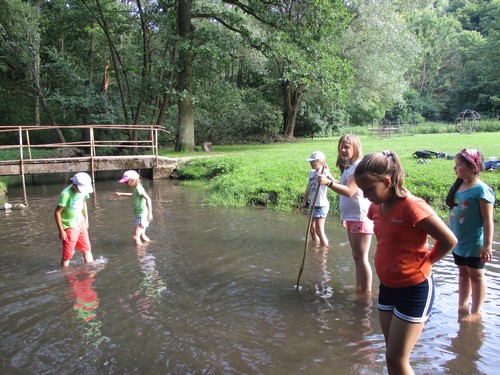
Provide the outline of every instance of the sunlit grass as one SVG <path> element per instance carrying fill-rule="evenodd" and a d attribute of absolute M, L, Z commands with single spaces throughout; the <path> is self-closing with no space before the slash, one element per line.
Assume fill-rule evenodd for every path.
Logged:
<path fill-rule="evenodd" d="M 213 153 L 198 153 L 199 156 L 212 156 L 208 158 L 194 159 L 179 167 L 180 177 L 200 181 L 190 183 L 207 189 L 206 204 L 222 206 L 261 206 L 282 211 L 292 211 L 297 210 L 306 187 L 309 164 L 305 159 L 315 150 L 324 151 L 333 174 L 338 178 L 340 172 L 334 167 L 337 154 L 336 150 L 338 138 L 304 139 L 294 142 L 259 145 L 214 147 Z M 405 186 L 414 194 L 425 199 L 444 217 L 446 213 L 444 201 L 449 188 L 456 178 L 453 169 L 454 160 L 442 159 L 426 159 L 424 163 L 412 156 L 415 151 L 425 149 L 454 155 L 463 148 L 476 148 L 483 152 L 487 161 L 492 156 L 498 157 L 498 147 L 499 133 L 446 134 L 407 136 L 393 136 L 387 139 L 382 139 L 372 136 L 361 136 L 364 154 L 375 151 L 390 149 L 399 155 L 406 172 Z M 481 179 L 492 186 L 497 192 L 500 187 L 500 172 L 482 172 Z M 332 205 L 332 211 L 338 213 L 338 196 L 332 193 L 328 195 Z M 497 222 L 500 217 L 498 206 L 494 211 Z M 179 155 L 168 155 L 174 157 Z"/>

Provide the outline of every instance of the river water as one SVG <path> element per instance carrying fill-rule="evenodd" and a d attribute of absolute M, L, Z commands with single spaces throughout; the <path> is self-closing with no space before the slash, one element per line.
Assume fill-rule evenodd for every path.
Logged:
<path fill-rule="evenodd" d="M 139 250 L 132 243 L 133 217 L 130 198 L 115 198 L 113 192 L 125 187 L 114 180 L 98 180 L 95 198 L 89 201 L 91 241 L 96 262 L 84 265 L 80 252 L 76 254 L 68 271 L 59 267 L 61 251 L 53 214 L 63 183 L 36 182 L 26 190 L 30 207 L 24 211 L 0 212 L 2 223 L 0 227 L 0 374 L 386 374 L 383 338 L 378 321 L 375 297 L 361 302 L 353 297 L 354 268 L 346 235 L 337 217 L 329 216 L 326 227 L 331 242 L 329 252 L 309 246 L 299 292 L 295 287 L 304 247 L 308 215 L 278 213 L 260 209 L 231 209 L 205 207 L 201 192 L 172 181 L 143 181 L 154 205 L 154 220 L 146 233 L 154 241 Z M 496 234 L 493 261 L 486 266 L 489 288 L 482 323 L 473 325 L 457 323 L 457 272 L 450 254 L 434 267 L 437 297 L 432 314 L 412 355 L 412 364 L 417 374 L 495 374 L 500 364 L 497 345 L 500 340 L 499 264 L 498 260 L 499 238 Z M 9 201 L 22 201 L 22 190 L 13 186 L 9 192 Z"/>

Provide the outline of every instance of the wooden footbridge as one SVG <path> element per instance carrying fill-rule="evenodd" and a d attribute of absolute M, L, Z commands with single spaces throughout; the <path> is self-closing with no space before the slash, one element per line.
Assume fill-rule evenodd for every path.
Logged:
<path fill-rule="evenodd" d="M 20 175 L 25 193 L 25 176 L 31 174 L 77 172 L 88 172 L 95 182 L 95 172 L 100 171 L 123 170 L 133 169 L 138 170 L 150 170 L 153 179 L 168 178 L 177 167 L 178 159 L 158 156 L 158 137 L 161 132 L 168 133 L 164 127 L 156 125 L 80 125 L 76 126 L 16 126 L 0 127 L 0 136 L 4 139 L 12 140 L 12 144 L 0 144 L 0 152 L 5 153 L 10 160 L 0 160 L 0 176 L 15 175 Z M 84 140 L 67 142 L 43 143 L 35 141 L 41 139 L 52 139 L 56 136 L 60 139 L 74 139 L 75 135 Z M 144 154 L 140 155 L 117 155 L 125 149 Z M 38 149 L 50 150 L 42 152 L 34 151 Z M 39 155 L 51 155 L 43 157 Z"/>

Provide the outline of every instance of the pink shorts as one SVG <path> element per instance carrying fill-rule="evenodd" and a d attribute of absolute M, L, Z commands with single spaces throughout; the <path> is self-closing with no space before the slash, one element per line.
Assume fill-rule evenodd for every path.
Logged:
<path fill-rule="evenodd" d="M 72 259 L 74 255 L 75 248 L 80 251 L 90 251 L 91 249 L 88 232 L 86 225 L 85 219 L 82 219 L 77 227 L 73 228 L 69 228 L 65 229 L 67 240 L 63 241 L 63 259 L 68 260 Z"/>
<path fill-rule="evenodd" d="M 373 233 L 374 226 L 373 221 L 345 221 L 345 226 L 347 230 L 351 233 L 358 234 L 373 234 L 374 232 Z"/>

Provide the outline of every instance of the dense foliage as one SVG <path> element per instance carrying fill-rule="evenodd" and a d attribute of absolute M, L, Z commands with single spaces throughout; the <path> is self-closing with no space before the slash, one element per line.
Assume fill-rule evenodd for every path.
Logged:
<path fill-rule="evenodd" d="M 420 0 L 411 2 L 387 0 L 240 1 L 224 0 L 0 0 L 0 125 L 159 124 L 166 126 L 173 136 L 164 142 L 177 141 L 177 150 L 188 150 L 203 140 L 221 144 L 293 138 L 297 136 L 329 136 L 348 124 L 365 126 L 381 119 L 418 122 L 429 121 L 454 122 L 463 109 L 474 109 L 484 118 L 497 118 L 500 113 L 500 0 Z M 138 136 L 132 132 L 124 135 L 132 139 Z M 61 131 L 57 136 L 63 140 L 67 135 Z"/>

